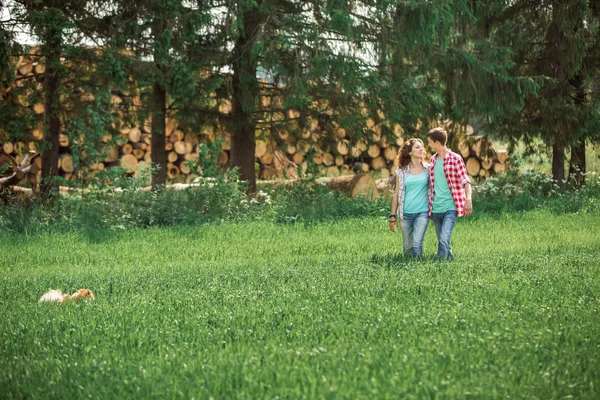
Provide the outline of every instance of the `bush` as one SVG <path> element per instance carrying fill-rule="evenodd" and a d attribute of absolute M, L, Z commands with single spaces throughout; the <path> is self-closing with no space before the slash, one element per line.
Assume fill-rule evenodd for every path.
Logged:
<path fill-rule="evenodd" d="M 388 201 L 381 198 L 376 201 L 370 201 L 363 197 L 359 197 L 352 199 L 339 192 L 330 190 L 325 184 L 308 182 L 296 184 L 290 188 L 279 188 L 272 192 L 273 202 L 273 219 L 279 223 L 291 223 L 300 222 L 305 223 L 335 220 L 342 218 L 355 217 L 371 215 L 380 215 L 385 216 L 389 211 L 390 205 Z"/>
<path fill-rule="evenodd" d="M 595 173 L 586 174 L 586 184 L 581 186 L 576 184 L 574 177 L 571 177 L 561 185 L 554 182 L 550 174 L 533 172 L 520 173 L 516 171 L 508 171 L 507 173 L 488 179 L 484 182 L 475 186 L 474 191 L 474 209 L 479 213 L 498 214 L 506 212 L 521 212 L 535 209 L 541 207 L 547 207 L 554 213 L 576 212 L 582 210 L 590 210 L 594 208 L 600 195 L 600 181 Z"/>
<path fill-rule="evenodd" d="M 212 178 L 200 178 L 197 186 L 182 190 L 142 191 L 139 179 L 122 176 L 113 176 L 116 187 L 103 187 L 84 195 L 61 196 L 54 204 L 32 202 L 28 205 L 8 204 L 0 207 L 0 231 L 19 234 L 31 234 L 81 229 L 94 231 L 99 229 L 112 230 L 189 225 L 227 221 L 240 221 L 261 220 L 287 224 L 301 223 L 306 224 L 354 217 L 375 216 L 385 217 L 390 209 L 390 202 L 382 197 L 375 201 L 360 198 L 350 199 L 341 193 L 332 191 L 325 185 L 312 182 L 298 183 L 290 187 L 279 186 L 274 189 L 261 191 L 250 197 L 245 194 L 245 188 L 234 173 L 224 173 Z M 508 212 L 522 212 L 542 207 L 554 213 L 593 212 L 600 210 L 600 181 L 594 173 L 587 174 L 586 185 L 576 186 L 571 179 L 563 185 L 556 185 L 548 174 L 510 172 L 490 179 L 474 187 L 474 203 L 475 215 L 489 214 L 496 215 Z"/>

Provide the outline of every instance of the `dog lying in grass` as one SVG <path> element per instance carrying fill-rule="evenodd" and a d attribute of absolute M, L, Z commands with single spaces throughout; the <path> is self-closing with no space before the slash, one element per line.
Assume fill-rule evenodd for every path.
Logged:
<path fill-rule="evenodd" d="M 94 300 L 94 295 L 92 291 L 88 289 L 80 289 L 72 294 L 63 294 L 61 290 L 51 290 L 44 294 L 39 300 L 39 302 L 59 302 L 79 300 Z"/>

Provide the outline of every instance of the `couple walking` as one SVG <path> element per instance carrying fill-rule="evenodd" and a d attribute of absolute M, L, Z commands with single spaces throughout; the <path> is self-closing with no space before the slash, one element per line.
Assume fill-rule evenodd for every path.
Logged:
<path fill-rule="evenodd" d="M 424 143 L 420 139 L 412 138 L 403 144 L 396 160 L 396 188 L 389 217 L 389 227 L 394 232 L 399 222 L 402 233 L 404 253 L 409 254 L 416 258 L 421 256 L 424 237 L 430 217 L 433 221 L 438 241 L 437 258 L 450 260 L 454 258 L 450 245 L 451 235 L 458 216 L 468 216 L 472 214 L 471 183 L 461 156 L 447 148 L 447 132 L 441 128 L 434 128 L 428 132 L 428 146 L 434 153 L 430 164 L 424 163 L 425 149 Z"/>

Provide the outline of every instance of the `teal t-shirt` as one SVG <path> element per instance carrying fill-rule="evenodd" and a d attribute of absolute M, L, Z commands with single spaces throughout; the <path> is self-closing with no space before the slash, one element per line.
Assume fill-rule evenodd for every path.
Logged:
<path fill-rule="evenodd" d="M 427 188 L 428 184 L 428 175 L 426 171 L 424 171 L 420 174 L 416 175 L 408 174 L 405 179 L 404 186 L 405 184 L 405 193 L 403 211 L 404 214 L 409 214 L 427 212 L 428 210 Z"/>
<path fill-rule="evenodd" d="M 447 182 L 443 167 L 443 159 L 437 159 L 434 168 L 434 197 L 432 209 L 432 213 L 443 213 L 447 211 L 456 210 L 456 206 Z"/>

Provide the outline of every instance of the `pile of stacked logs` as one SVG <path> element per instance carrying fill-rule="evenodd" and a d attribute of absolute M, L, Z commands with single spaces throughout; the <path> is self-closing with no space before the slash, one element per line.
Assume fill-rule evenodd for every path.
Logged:
<path fill-rule="evenodd" d="M 400 125 L 389 127 L 392 135 L 382 136 L 382 125 L 369 118 L 364 129 L 373 132 L 373 140 L 351 140 L 352 135 L 340 126 L 331 133 L 320 126 L 318 120 L 309 120 L 305 129 L 293 135 L 286 129 L 270 129 L 268 136 L 262 131 L 257 132 L 255 156 L 260 179 L 296 179 L 301 171 L 307 171 L 312 165 L 318 175 L 330 177 L 370 173 L 384 179 L 391 175 L 398 152 L 407 137 Z M 198 143 L 221 141 L 220 152 L 216 160 L 225 168 L 229 161 L 229 133 L 224 129 L 212 127 L 193 133 L 181 131 L 176 120 L 168 120 L 166 129 L 167 175 L 170 182 L 191 183 L 200 173 L 195 161 L 200 157 Z M 140 171 L 144 165 L 151 162 L 151 122 L 149 118 L 143 125 L 124 127 L 116 137 L 107 135 L 98 151 L 102 156 L 88 167 L 88 172 L 93 173 L 118 165 L 133 173 Z M 451 148 L 464 158 L 468 172 L 471 176 L 485 178 L 501 172 L 507 167 L 508 153 L 504 150 L 496 150 L 488 137 L 475 135 L 471 126 L 452 136 Z M 38 152 L 38 142 L 43 138 L 42 125 L 30 132 L 30 139 L 14 142 L 0 132 L 0 147 L 3 153 L 13 158 L 18 165 L 30 151 Z M 73 144 L 65 132 L 60 137 L 60 155 L 59 166 L 61 175 L 68 180 L 76 179 L 79 171 L 75 170 L 71 150 Z M 43 64 L 22 57 L 16 71 L 18 86 L 26 78 L 45 73 Z M 16 99 L 26 106 L 43 119 L 44 103 L 29 104 L 23 99 Z M 224 100 L 219 103 L 218 109 L 224 115 L 231 113 L 231 102 Z M 299 117 L 298 111 L 288 110 L 287 118 L 292 119 Z M 275 118 L 274 113 L 269 113 L 272 120 L 287 119 L 283 113 Z M 40 164 L 34 169 L 40 179 Z M 270 101 L 264 96 L 263 105 Z M 324 136 L 330 138 L 325 146 Z M 40 163 L 39 156 L 34 162 Z M 114 102 L 119 103 L 120 99 L 116 98 Z"/>

